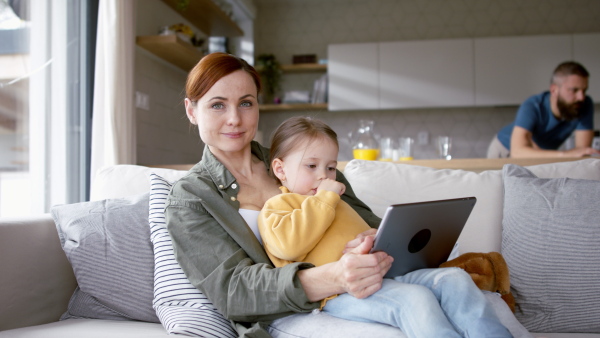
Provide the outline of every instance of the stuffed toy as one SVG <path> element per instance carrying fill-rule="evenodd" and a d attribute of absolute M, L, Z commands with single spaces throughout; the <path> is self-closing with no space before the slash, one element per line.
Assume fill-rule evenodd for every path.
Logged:
<path fill-rule="evenodd" d="M 510 282 L 508 266 L 501 254 L 497 252 L 481 253 L 476 253 L 470 252 L 461 255 L 456 258 L 441 264 L 440 267 L 458 267 L 464 269 L 472 278 L 475 283 L 480 289 L 499 293 L 513 313 L 515 310 L 515 301 L 510 289 Z"/>

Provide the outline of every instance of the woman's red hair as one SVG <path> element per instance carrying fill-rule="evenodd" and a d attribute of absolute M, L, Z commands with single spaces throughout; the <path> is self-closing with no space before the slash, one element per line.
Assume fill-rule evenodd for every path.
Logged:
<path fill-rule="evenodd" d="M 230 54 L 219 52 L 205 55 L 188 74 L 186 85 L 186 97 L 195 103 L 206 94 L 214 84 L 222 78 L 238 70 L 242 70 L 246 72 L 251 76 L 255 83 L 257 88 L 257 95 L 261 89 L 260 76 L 256 70 L 244 60 L 236 56 Z"/>

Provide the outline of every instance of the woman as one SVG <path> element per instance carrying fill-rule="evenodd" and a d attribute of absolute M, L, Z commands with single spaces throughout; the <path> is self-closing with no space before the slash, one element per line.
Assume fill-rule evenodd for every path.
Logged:
<path fill-rule="evenodd" d="M 373 239 L 373 229 L 348 243 L 348 252 L 338 261 L 318 267 L 305 263 L 293 263 L 280 268 L 273 267 L 257 236 L 256 217 L 267 199 L 279 193 L 278 185 L 269 174 L 269 158 L 267 149 L 252 141 L 257 129 L 259 116 L 257 99 L 261 88 L 259 74 L 242 59 L 223 53 L 213 53 L 203 58 L 190 72 L 186 85 L 185 108 L 190 122 L 198 126 L 200 137 L 206 145 L 201 161 L 193 167 L 187 175 L 175 184 L 168 198 L 165 214 L 177 258 L 191 283 L 203 292 L 224 316 L 238 323 L 237 328 L 239 335 L 267 336 L 266 327 L 272 320 L 299 312 L 306 312 L 319 308 L 320 300 L 335 294 L 348 293 L 358 298 L 368 297 L 381 287 L 382 279 L 392 263 L 392 258 L 382 252 L 369 254 Z M 363 202 L 357 199 L 345 178 L 339 171 L 336 179 L 348 187 L 342 198 L 372 227 L 377 227 L 380 221 Z"/>

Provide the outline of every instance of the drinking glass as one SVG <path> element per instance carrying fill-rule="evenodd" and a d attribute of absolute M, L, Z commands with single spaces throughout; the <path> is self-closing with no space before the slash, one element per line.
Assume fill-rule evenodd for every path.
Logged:
<path fill-rule="evenodd" d="M 399 138 L 399 160 L 403 161 L 404 160 L 411 160 L 413 159 L 412 150 L 412 145 L 414 142 L 413 138 L 407 137 L 403 137 Z"/>
<path fill-rule="evenodd" d="M 380 146 L 379 161 L 394 161 L 398 160 L 397 146 L 395 140 L 390 137 L 385 137 L 380 140 Z"/>
<path fill-rule="evenodd" d="M 451 147 L 451 137 L 447 136 L 439 136 L 438 139 L 438 149 L 441 160 L 442 159 L 450 160 L 452 157 L 450 153 Z"/>

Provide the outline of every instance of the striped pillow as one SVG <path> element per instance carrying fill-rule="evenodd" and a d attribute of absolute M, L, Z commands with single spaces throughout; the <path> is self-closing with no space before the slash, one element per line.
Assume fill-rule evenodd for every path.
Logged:
<path fill-rule="evenodd" d="M 169 334 L 181 334 L 190 336 L 209 337 L 237 337 L 237 333 L 228 320 L 216 310 L 210 301 L 197 289 L 191 284 L 176 260 L 170 236 L 166 228 L 164 212 L 166 200 L 172 184 L 156 174 L 152 173 L 150 177 L 151 188 L 149 202 L 149 218 L 151 237 L 154 249 L 155 261 L 154 284 L 154 297 L 153 306 L 161 322 Z"/>
<path fill-rule="evenodd" d="M 599 292 L 600 268 L 600 233 L 599 220 L 600 182 L 595 180 L 560 178 L 539 178 L 529 170 L 516 165 L 506 164 L 503 169 L 505 191 L 502 242 L 502 253 L 509 267 L 511 288 L 517 304 L 516 317 L 531 332 L 600 333 L 600 296 Z"/>
<path fill-rule="evenodd" d="M 148 225 L 148 215 L 149 195 L 147 191 L 143 194 L 111 199 L 52 206 L 51 213 L 56 225 L 61 245 L 72 266 L 78 285 L 69 302 L 67 310 L 60 319 L 78 318 L 120 320 L 133 320 L 159 323 L 159 320 L 152 306 L 153 298 L 153 282 L 154 258 Z"/>

